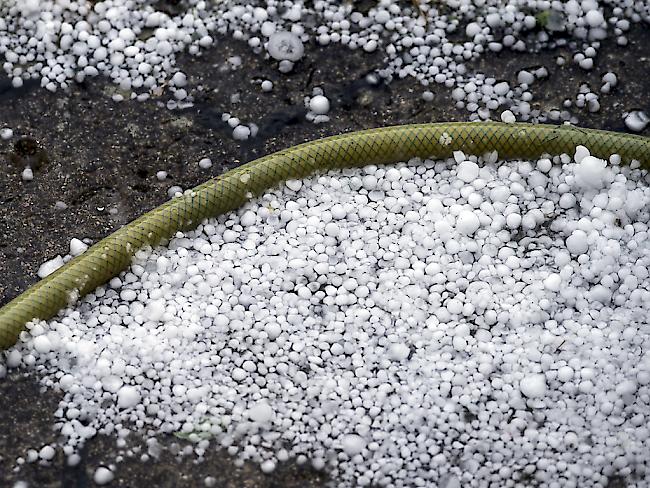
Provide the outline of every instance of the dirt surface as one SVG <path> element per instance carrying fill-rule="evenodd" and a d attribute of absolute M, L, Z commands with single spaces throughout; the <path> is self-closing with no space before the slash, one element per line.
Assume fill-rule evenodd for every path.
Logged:
<path fill-rule="evenodd" d="M 166 200 L 169 186 L 192 187 L 219 173 L 258 156 L 308 140 L 352 130 L 402 123 L 467 120 L 468 112 L 454 108 L 448 89 L 433 86 L 434 100 L 426 103 L 420 96 L 425 89 L 411 79 L 373 85 L 366 81 L 366 75 L 383 66 L 381 57 L 335 47 L 308 47 L 305 57 L 289 75 L 280 74 L 272 62 L 252 53 L 243 43 L 224 40 L 201 58 L 183 58 L 178 61 L 193 85 L 204 87 L 195 93 L 194 106 L 183 110 L 167 110 L 168 94 L 145 102 L 112 102 L 115 86 L 100 79 L 74 86 L 68 93 L 51 94 L 32 81 L 19 90 L 11 89 L 8 80 L 0 75 L 0 125 L 13 128 L 15 137 L 0 143 L 0 306 L 35 282 L 39 264 L 59 254 L 67 254 L 70 238 L 77 237 L 95 241 Z M 14 372 L 0 381 L 0 486 L 11 486 L 20 479 L 32 486 L 93 486 L 92 475 L 99 465 L 114 464 L 117 456 L 122 456 L 113 486 L 202 486 L 206 476 L 216 477 L 216 486 L 283 487 L 325 486 L 327 475 L 289 461 L 267 476 L 254 465 L 237 466 L 227 453 L 212 449 L 205 462 L 196 465 L 191 455 L 178 462 L 172 452 L 164 452 L 158 462 L 140 462 L 142 451 L 130 453 L 117 447 L 114 439 L 99 436 L 87 444 L 78 467 L 67 467 L 61 451 L 50 464 L 26 463 L 17 469 L 17 458 L 58 440 L 53 426 L 60 393 L 41 389 L 38 379 Z M 533 107 L 560 108 L 564 98 L 574 99 L 582 83 L 588 83 L 597 92 L 602 74 L 614 70 L 622 81 L 610 95 L 602 95 L 600 113 L 572 112 L 582 126 L 624 131 L 622 112 L 638 108 L 650 111 L 650 30 L 635 27 L 627 47 L 609 46 L 600 51 L 596 68 L 588 73 L 569 62 L 560 68 L 554 60 L 569 51 L 542 52 L 534 56 L 505 52 L 482 60 L 474 67 L 500 79 L 515 80 L 518 69 L 545 65 L 551 76 L 535 84 Z M 305 120 L 304 96 L 320 85 L 332 102 L 331 122 L 317 126 Z M 222 112 L 230 112 L 246 123 L 255 123 L 261 128 L 257 137 L 242 144 L 232 139 L 228 126 L 221 119 Z M 21 173 L 27 163 L 34 168 L 34 181 L 22 182 Z M 263 93 L 258 83 L 263 79 L 273 80 L 275 87 L 271 93 Z M 196 162 L 209 156 L 215 164 L 210 170 L 201 170 Z M 230 56 L 241 56 L 243 66 L 233 70 L 227 61 Z M 162 444 L 184 447 L 185 443 L 170 435 Z M 160 169 L 169 172 L 169 178 L 161 183 L 155 176 Z M 240 102 L 230 103 L 233 94 L 240 94 Z M 610 486 L 625 486 L 617 478 Z"/>

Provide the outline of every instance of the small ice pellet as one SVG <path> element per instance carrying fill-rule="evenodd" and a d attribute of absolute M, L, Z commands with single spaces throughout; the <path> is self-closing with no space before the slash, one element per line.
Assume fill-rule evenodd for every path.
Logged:
<path fill-rule="evenodd" d="M 114 480 L 114 473 L 109 469 L 105 467 L 98 467 L 95 471 L 93 477 L 93 481 L 98 485 L 106 485 L 110 483 Z"/>
<path fill-rule="evenodd" d="M 309 104 L 309 109 L 315 114 L 320 115 L 324 115 L 328 113 L 330 109 L 330 104 L 329 99 L 322 95 L 316 95 L 310 99 Z"/>
<path fill-rule="evenodd" d="M 304 47 L 302 41 L 299 36 L 287 31 L 277 31 L 270 35 L 267 46 L 267 49 L 270 56 L 279 61 L 284 61 L 295 62 L 302 58 L 304 51 Z"/>
<path fill-rule="evenodd" d="M 581 230 L 575 230 L 566 240 L 566 247 L 572 254 L 577 255 L 586 253 L 588 249 L 588 245 L 587 236 L 585 232 Z"/>
<path fill-rule="evenodd" d="M 54 448 L 49 445 L 45 445 L 47 446 L 42 447 L 40 451 L 39 452 L 39 457 L 44 460 L 49 461 L 53 459 L 56 453 Z"/>
<path fill-rule="evenodd" d="M 650 122 L 650 117 L 643 111 L 632 111 L 625 116 L 624 120 L 626 127 L 630 130 L 634 132 L 641 132 L 647 127 Z"/>
<path fill-rule="evenodd" d="M 344 436 L 341 442 L 341 446 L 344 452 L 349 456 L 353 456 L 357 454 L 361 453 L 366 446 L 366 442 L 361 436 L 354 434 L 349 434 Z"/>
<path fill-rule="evenodd" d="M 78 256 L 82 254 L 88 249 L 88 245 L 86 244 L 82 241 L 76 238 L 73 238 L 70 242 L 69 249 L 70 247 L 70 254 L 73 256 Z"/>
<path fill-rule="evenodd" d="M 291 190 L 295 192 L 298 192 L 302 187 L 302 181 L 300 180 L 294 180 L 290 179 L 285 182 L 285 185 Z"/>
<path fill-rule="evenodd" d="M 274 413 L 273 409 L 268 403 L 264 401 L 260 401 L 251 407 L 248 411 L 248 415 L 251 420 L 260 424 L 267 424 L 273 419 Z"/>
<path fill-rule="evenodd" d="M 201 169 L 207 169 L 211 168 L 213 163 L 212 163 L 211 159 L 207 158 L 204 158 L 200 160 L 198 164 Z"/>
<path fill-rule="evenodd" d="M 480 221 L 477 215 L 473 211 L 469 210 L 463 210 L 459 215 L 456 222 L 456 229 L 461 233 L 465 235 L 472 235 L 479 229 L 480 225 Z"/>
<path fill-rule="evenodd" d="M 467 183 L 474 181 L 479 175 L 479 166 L 475 163 L 471 161 L 463 161 L 458 165 L 457 170 L 458 178 Z"/>
<path fill-rule="evenodd" d="M 141 400 L 140 394 L 136 388 L 132 386 L 126 385 L 119 389 L 117 393 L 117 406 L 123 409 L 127 409 L 135 407 Z"/>
<path fill-rule="evenodd" d="M 502 112 L 500 117 L 501 117 L 502 122 L 507 123 L 514 123 L 516 122 L 516 118 L 514 114 L 510 110 L 506 110 Z"/>
<path fill-rule="evenodd" d="M 546 394 L 547 388 L 545 376 L 542 374 L 535 374 L 528 376 L 524 377 L 520 382 L 520 389 L 522 394 L 528 398 L 543 398 Z"/>
<path fill-rule="evenodd" d="M 269 80 L 265 80 L 261 83 L 261 87 L 262 91 L 267 92 L 268 92 L 272 91 L 273 87 L 273 83 Z"/>
<path fill-rule="evenodd" d="M 45 278 L 64 265 L 63 257 L 60 255 L 44 263 L 39 267 L 37 274 L 40 278 Z"/>
<path fill-rule="evenodd" d="M 1 129 L 0 130 L 0 139 L 1 139 L 5 141 L 11 139 L 13 136 L 13 130 L 10 128 L 6 127 Z"/>
<path fill-rule="evenodd" d="M 544 285 L 547 290 L 551 291 L 556 292 L 560 290 L 562 280 L 560 275 L 556 273 L 551 273 L 544 281 Z"/>
<path fill-rule="evenodd" d="M 233 139 L 241 141 L 246 140 L 250 137 L 251 133 L 251 132 L 250 128 L 244 125 L 239 125 L 233 129 Z"/>
<path fill-rule="evenodd" d="M 405 344 L 401 343 L 394 343 L 389 346 L 388 351 L 388 357 L 395 361 L 402 361 L 408 358 L 411 352 L 411 350 L 409 346 Z"/>

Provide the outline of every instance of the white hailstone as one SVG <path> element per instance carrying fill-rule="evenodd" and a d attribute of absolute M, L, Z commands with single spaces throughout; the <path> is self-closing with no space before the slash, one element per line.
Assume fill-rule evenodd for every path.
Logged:
<path fill-rule="evenodd" d="M 503 81 L 505 82 L 500 82 L 494 85 L 494 93 L 499 96 L 504 96 L 509 92 L 510 88 L 507 82 Z"/>
<path fill-rule="evenodd" d="M 30 167 L 26 167 L 22 172 L 21 176 L 23 181 L 31 181 L 34 179 L 34 175 L 33 171 Z"/>
<path fill-rule="evenodd" d="M 165 304 L 164 300 L 156 300 L 148 303 L 143 312 L 143 316 L 148 320 L 153 322 L 157 322 L 161 321 L 163 317 L 166 310 Z"/>
<path fill-rule="evenodd" d="M 173 186 L 168 189 L 167 193 L 170 198 L 171 198 L 182 195 L 183 189 L 179 186 Z"/>
<path fill-rule="evenodd" d="M 533 83 L 535 79 L 534 75 L 528 71 L 524 70 L 523 70 L 519 72 L 517 76 L 517 80 L 519 84 L 524 84 L 529 85 Z"/>
<path fill-rule="evenodd" d="M 600 27 L 605 21 L 603 14 L 599 10 L 593 9 L 588 11 L 585 15 L 585 19 L 588 25 L 593 28 L 596 27 Z"/>
<path fill-rule="evenodd" d="M 324 115 L 328 113 L 330 109 L 330 102 L 325 96 L 321 95 L 316 95 L 310 99 L 309 104 L 309 110 L 315 114 Z"/>
<path fill-rule="evenodd" d="M 140 394 L 136 388 L 132 386 L 126 385 L 118 389 L 117 396 L 117 404 L 118 408 L 125 409 L 129 409 L 134 407 L 139 404 L 141 398 Z"/>
<path fill-rule="evenodd" d="M 208 169 L 212 167 L 212 163 L 211 159 L 207 158 L 202 158 L 199 162 L 198 164 L 201 169 Z"/>
<path fill-rule="evenodd" d="M 11 139 L 13 136 L 13 130 L 10 128 L 6 127 L 1 129 L 0 130 L 0 139 L 1 139 L 5 141 Z"/>
<path fill-rule="evenodd" d="M 514 114 L 510 110 L 506 110 L 501 113 L 500 119 L 501 117 L 502 122 L 507 123 L 514 123 L 516 122 L 516 118 Z"/>
<path fill-rule="evenodd" d="M 33 343 L 34 348 L 38 353 L 43 354 L 49 353 L 52 349 L 52 345 L 50 341 L 46 335 L 39 335 L 34 338 Z"/>
<path fill-rule="evenodd" d="M 523 395 L 529 398 L 541 398 L 545 396 L 547 392 L 546 377 L 542 374 L 535 374 L 524 377 L 520 382 L 520 390 Z"/>
<path fill-rule="evenodd" d="M 254 422 L 261 424 L 267 424 L 273 420 L 274 414 L 273 408 L 265 401 L 263 400 L 258 402 L 250 408 L 248 410 L 247 414 L 250 419 Z"/>
<path fill-rule="evenodd" d="M 458 216 L 456 222 L 456 230 L 462 234 L 467 235 L 472 235 L 479 229 L 480 225 L 480 221 L 477 215 L 473 211 L 469 210 L 463 210 Z"/>
<path fill-rule="evenodd" d="M 47 461 L 48 461 L 52 460 L 55 456 L 56 453 L 54 448 L 48 444 L 40 449 L 39 454 L 40 459 Z"/>
<path fill-rule="evenodd" d="M 262 471 L 267 474 L 272 473 L 276 468 L 276 463 L 272 460 L 265 460 L 260 466 Z"/>
<path fill-rule="evenodd" d="M 341 220 L 345 218 L 347 216 L 347 212 L 344 206 L 340 204 L 336 204 L 330 209 L 330 213 L 331 213 L 333 219 L 337 220 Z"/>
<path fill-rule="evenodd" d="M 275 322 L 271 322 L 271 323 L 266 324 L 264 330 L 268 336 L 270 340 L 274 340 L 278 338 L 282 332 L 282 328 L 279 324 Z"/>
<path fill-rule="evenodd" d="M 326 235 L 330 237 L 338 237 L 340 234 L 340 226 L 333 222 L 330 222 L 325 225 L 325 235 Z"/>
<path fill-rule="evenodd" d="M 606 72 L 602 77 L 602 79 L 603 83 L 607 83 L 608 84 L 612 87 L 616 86 L 618 82 L 618 79 L 615 73 L 611 72 Z"/>
<path fill-rule="evenodd" d="M 78 256 L 84 253 L 88 249 L 88 245 L 82 241 L 76 238 L 71 239 L 69 247 L 70 251 L 70 255 L 74 256 Z"/>
<path fill-rule="evenodd" d="M 479 173 L 479 166 L 475 162 L 469 161 L 464 161 L 459 164 L 457 168 L 457 172 L 458 178 L 467 183 L 473 182 L 478 177 Z"/>
<path fill-rule="evenodd" d="M 584 156 L 581 160 L 576 169 L 576 175 L 581 186 L 588 188 L 597 188 L 602 187 L 604 182 L 603 179 L 607 172 L 607 164 L 604 160 L 591 156 Z"/>
<path fill-rule="evenodd" d="M 113 471 L 105 467 L 101 466 L 96 469 L 93 476 L 93 481 L 98 485 L 106 485 L 110 483 L 114 480 L 114 475 Z"/>
<path fill-rule="evenodd" d="M 640 132 L 644 130 L 650 122 L 650 117 L 643 111 L 631 111 L 625 115 L 624 120 L 626 127 L 630 130 L 636 132 Z"/>
<path fill-rule="evenodd" d="M 566 245 L 567 249 L 571 254 L 578 255 L 586 253 L 589 247 L 587 238 L 587 234 L 583 231 L 578 229 L 578 230 L 573 231 L 571 235 L 566 239 Z"/>
<path fill-rule="evenodd" d="M 561 289 L 562 279 L 560 275 L 556 273 L 551 273 L 548 277 L 544 279 L 544 287 L 548 290 L 553 292 L 557 292 Z"/>
<path fill-rule="evenodd" d="M 401 361 L 405 360 L 410 356 L 411 350 L 409 346 L 403 343 L 392 343 L 388 348 L 388 356 L 391 360 L 396 361 Z"/>
<path fill-rule="evenodd" d="M 585 157 L 590 156 L 590 154 L 589 149 L 585 147 L 586 146 L 578 145 L 575 150 L 574 159 L 576 163 L 580 164 Z"/>
<path fill-rule="evenodd" d="M 295 192 L 297 192 L 301 189 L 303 184 L 301 180 L 287 180 L 285 183 L 286 187 L 291 190 Z"/>
<path fill-rule="evenodd" d="M 358 435 L 354 434 L 349 434 L 344 436 L 341 440 L 341 448 L 347 455 L 351 457 L 356 455 L 360 453 L 365 449 L 367 444 L 364 438 Z"/>
<path fill-rule="evenodd" d="M 38 278 L 44 278 L 48 276 L 64 265 L 64 261 L 62 256 L 59 255 L 51 260 L 47 261 L 40 266 L 37 272 Z"/>
<path fill-rule="evenodd" d="M 249 227 L 255 224 L 257 220 L 257 216 L 254 211 L 248 210 L 240 217 L 240 222 L 243 227 Z"/>
<path fill-rule="evenodd" d="M 270 35 L 267 46 L 267 50 L 270 56 L 279 61 L 288 61 L 295 62 L 301 59 L 304 53 L 304 46 L 299 36 L 287 31 L 277 31 Z"/>
<path fill-rule="evenodd" d="M 164 181 L 168 176 L 168 173 L 165 171 L 158 171 L 156 174 L 156 178 L 160 181 Z"/>
<path fill-rule="evenodd" d="M 244 125 L 239 125 L 234 128 L 233 133 L 233 138 L 236 140 L 241 140 L 239 141 L 247 140 L 251 135 L 251 131 L 249 127 Z"/>
<path fill-rule="evenodd" d="M 186 86 L 187 84 L 187 78 L 186 74 L 180 71 L 174 74 L 171 79 L 171 84 L 178 88 L 182 88 Z"/>
<path fill-rule="evenodd" d="M 272 91 L 273 87 L 273 83 L 269 80 L 265 80 L 261 83 L 261 87 L 262 91 L 267 92 L 268 92 Z"/>
<path fill-rule="evenodd" d="M 623 381 L 617 385 L 615 390 L 618 395 L 622 397 L 627 396 L 633 395 L 637 390 L 637 385 L 635 381 L 627 379 Z"/>
<path fill-rule="evenodd" d="M 559 381 L 566 382 L 570 381 L 573 377 L 574 373 L 574 371 L 571 367 L 567 366 L 563 366 L 558 369 L 557 377 Z"/>
<path fill-rule="evenodd" d="M 538 170 L 544 173 L 548 173 L 551 169 L 553 165 L 552 161 L 550 159 L 544 158 L 542 159 L 541 159 L 537 162 L 536 166 Z"/>
<path fill-rule="evenodd" d="M 611 300 L 612 295 L 612 291 L 608 288 L 602 285 L 598 284 L 593 287 L 590 291 L 589 296 L 592 302 L 600 303 L 604 305 L 608 304 Z"/>

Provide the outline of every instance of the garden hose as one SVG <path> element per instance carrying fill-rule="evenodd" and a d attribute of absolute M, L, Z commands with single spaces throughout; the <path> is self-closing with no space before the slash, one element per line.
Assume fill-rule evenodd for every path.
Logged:
<path fill-rule="evenodd" d="M 315 172 L 374 164 L 387 164 L 414 158 L 448 158 L 456 151 L 479 156 L 496 150 L 500 159 L 537 158 L 545 155 L 573 154 L 577 145 L 587 146 L 592 155 L 607 159 L 611 154 L 618 154 L 623 162 L 637 161 L 645 168 L 650 168 L 650 139 L 635 135 L 580 128 L 568 125 L 559 126 L 486 122 L 467 122 L 393 126 L 339 135 L 295 146 L 258 159 L 231 170 L 163 204 L 116 231 L 33 286 L 0 309 L 0 350 L 13 346 L 27 323 L 35 319 L 47 320 L 128 267 L 135 252 L 145 246 L 154 246 L 174 236 L 175 232 L 195 228 L 204 220 L 235 209 L 286 179 L 301 179 Z"/>

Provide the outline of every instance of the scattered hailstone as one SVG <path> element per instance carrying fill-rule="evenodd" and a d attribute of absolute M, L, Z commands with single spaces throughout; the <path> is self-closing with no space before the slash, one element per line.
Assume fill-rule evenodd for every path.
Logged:
<path fill-rule="evenodd" d="M 211 168 L 213 163 L 212 163 L 211 159 L 207 158 L 204 158 L 200 160 L 198 164 L 200 168 L 205 170 Z"/>
<path fill-rule="evenodd" d="M 183 190 L 180 186 L 174 186 L 170 187 L 167 192 L 169 198 L 173 198 L 178 196 L 182 196 Z"/>
<path fill-rule="evenodd" d="M 62 256 L 59 255 L 51 260 L 47 261 L 40 266 L 38 270 L 37 274 L 40 278 L 44 278 L 48 276 L 64 265 L 64 260 Z"/>
<path fill-rule="evenodd" d="M 329 99 L 322 95 L 318 95 L 311 98 L 309 102 L 309 107 L 310 111 L 317 115 L 325 115 L 329 112 L 330 108 L 330 104 Z"/>
<path fill-rule="evenodd" d="M 88 249 L 88 245 L 82 241 L 74 237 L 70 242 L 69 249 L 70 247 L 70 255 L 74 257 L 78 256 L 84 253 Z"/>
<path fill-rule="evenodd" d="M 110 483 L 114 480 L 114 475 L 113 471 L 105 467 L 98 467 L 95 472 L 93 476 L 93 480 L 96 484 L 101 486 L 106 485 Z"/>
<path fill-rule="evenodd" d="M 544 69 L 526 70 L 518 74 L 521 84 L 511 87 L 492 76 L 474 71 L 472 67 L 479 58 L 505 50 L 534 53 L 549 47 L 557 47 L 559 41 L 547 32 L 563 31 L 562 42 L 575 51 L 575 62 L 585 69 L 594 68 L 598 51 L 609 36 L 622 46 L 628 42 L 625 35 L 631 24 L 649 20 L 648 0 L 623 2 L 624 6 L 605 8 L 594 0 L 559 2 L 521 2 L 506 0 L 485 6 L 485 2 L 454 1 L 444 9 L 434 8 L 413 9 L 411 2 L 380 2 L 366 13 L 351 8 L 341 8 L 338 2 L 290 2 L 282 8 L 271 5 L 267 8 L 236 0 L 180 2 L 187 7 L 173 16 L 144 1 L 89 2 L 78 8 L 60 8 L 57 2 L 40 2 L 36 0 L 6 0 L 0 3 L 0 43 L 3 47 L 4 69 L 14 87 L 22 86 L 23 80 L 38 78 L 45 89 L 53 91 L 100 76 L 109 77 L 128 95 L 113 94 L 115 102 L 127 99 L 146 100 L 152 93 L 160 97 L 165 86 L 173 93 L 166 106 L 171 110 L 192 106 L 187 75 L 175 71 L 177 53 L 186 52 L 197 56 L 214 44 L 218 35 L 228 35 L 245 42 L 256 52 L 266 51 L 279 62 L 280 71 L 287 74 L 304 54 L 303 38 L 323 45 L 334 44 L 367 52 L 381 51 L 382 65 L 374 77 L 388 81 L 413 76 L 426 87 L 437 85 L 453 89 L 457 106 L 468 110 L 470 120 L 488 119 L 502 108 L 509 108 L 518 120 L 543 120 L 552 116 L 531 106 L 533 94 L 527 87 Z M 233 55 L 225 64 L 231 70 L 243 66 L 241 57 Z M 600 103 L 590 99 L 587 107 L 593 112 L 599 110 Z M 604 81 L 604 93 L 614 85 Z"/>
<path fill-rule="evenodd" d="M 240 141 L 247 140 L 251 135 L 251 131 L 249 127 L 244 125 L 239 125 L 234 128 L 233 133 L 233 138 Z"/>
<path fill-rule="evenodd" d="M 279 31 L 272 34 L 269 38 L 267 45 L 267 50 L 270 56 L 279 61 L 286 61 L 295 62 L 301 59 L 304 53 L 304 46 L 299 36 L 287 31 Z"/>
<path fill-rule="evenodd" d="M 22 180 L 25 181 L 31 181 L 34 179 L 34 175 L 33 170 L 29 167 L 25 167 L 21 174 Z"/>
<path fill-rule="evenodd" d="M 638 110 L 627 113 L 624 117 L 624 121 L 627 128 L 632 131 L 636 132 L 640 132 L 644 130 L 650 122 L 650 118 L 644 111 Z"/>
<path fill-rule="evenodd" d="M 5 140 L 5 141 L 11 139 L 13 136 L 13 130 L 10 128 L 6 127 L 1 129 L 0 130 L 0 139 Z"/>
<path fill-rule="evenodd" d="M 502 112 L 500 117 L 502 122 L 507 123 L 514 123 L 516 122 L 516 118 L 514 114 L 510 110 L 506 110 Z"/>

